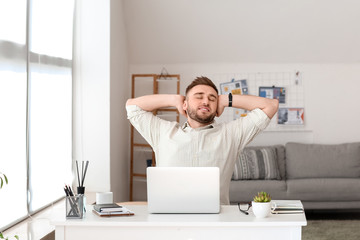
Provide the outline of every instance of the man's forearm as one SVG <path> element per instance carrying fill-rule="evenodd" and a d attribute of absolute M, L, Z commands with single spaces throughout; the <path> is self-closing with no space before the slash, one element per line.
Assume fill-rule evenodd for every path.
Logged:
<path fill-rule="evenodd" d="M 257 108 L 258 108 L 265 112 L 265 113 L 270 119 L 274 116 L 278 109 L 278 100 L 265 98 L 251 95 L 233 95 L 232 103 L 232 107 L 239 108 L 247 110 L 253 110 Z M 228 95 L 221 95 L 219 104 L 220 104 L 225 107 L 227 107 L 229 103 L 228 99 Z"/>
<path fill-rule="evenodd" d="M 142 109 L 146 111 L 152 111 L 156 110 L 160 108 L 169 107 L 174 107 L 179 108 L 180 104 L 181 106 L 184 100 L 184 97 L 180 95 L 164 94 L 157 94 L 155 95 L 150 95 L 142 96 L 137 98 L 129 99 L 127 100 L 126 105 L 136 105 Z"/>

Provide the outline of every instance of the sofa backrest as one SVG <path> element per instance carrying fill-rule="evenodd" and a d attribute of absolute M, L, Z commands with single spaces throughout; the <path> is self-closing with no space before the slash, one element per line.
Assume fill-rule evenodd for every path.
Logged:
<path fill-rule="evenodd" d="M 285 179 L 286 175 L 285 170 L 286 172 L 285 161 L 285 147 L 282 145 L 274 145 L 272 146 L 257 146 L 245 147 L 248 149 L 260 149 L 265 147 L 266 148 L 271 147 L 275 148 L 277 156 L 278 165 L 281 179 Z"/>
<path fill-rule="evenodd" d="M 356 178 L 360 177 L 360 142 L 349 143 L 333 145 L 313 144 L 292 143 L 288 143 L 285 145 L 286 151 L 286 176 L 288 179 L 311 178 Z"/>

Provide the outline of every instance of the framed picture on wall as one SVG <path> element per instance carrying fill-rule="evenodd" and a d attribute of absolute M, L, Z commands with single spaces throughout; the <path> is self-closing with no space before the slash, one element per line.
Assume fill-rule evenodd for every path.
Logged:
<path fill-rule="evenodd" d="M 278 124 L 285 125 L 304 125 L 304 108 L 279 108 L 278 113 Z"/>
<path fill-rule="evenodd" d="M 285 103 L 285 99 L 286 95 L 285 92 L 285 88 L 283 87 L 277 87 L 273 86 L 271 87 L 259 87 L 259 96 L 262 97 L 274 99 L 278 99 L 279 101 L 279 103 Z"/>
<path fill-rule="evenodd" d="M 225 95 L 231 93 L 234 95 L 247 95 L 248 93 L 247 79 L 239 80 L 235 80 L 233 79 L 229 82 L 220 83 L 220 92 Z"/>

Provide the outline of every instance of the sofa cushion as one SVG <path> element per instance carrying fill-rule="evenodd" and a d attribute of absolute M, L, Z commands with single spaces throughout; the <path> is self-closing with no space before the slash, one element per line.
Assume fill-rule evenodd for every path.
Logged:
<path fill-rule="evenodd" d="M 242 153 L 241 153 L 236 161 L 233 175 L 232 180 L 248 180 L 263 179 L 267 180 L 276 179 L 281 180 L 280 176 L 279 169 L 277 161 L 277 155 L 275 147 L 264 147 L 257 149 L 244 149 Z"/>
<path fill-rule="evenodd" d="M 341 201 L 360 201 L 360 193 L 359 189 L 360 183 L 360 178 L 308 178 L 306 179 L 299 179 L 287 180 L 287 184 L 288 194 L 287 198 L 295 199 L 299 199 L 303 201 L 322 201 L 326 202 Z"/>
<path fill-rule="evenodd" d="M 350 143 L 334 145 L 311 144 L 291 143 L 286 143 L 286 173 L 288 179 L 311 178 L 353 178 L 360 177 L 360 143 Z"/>
<path fill-rule="evenodd" d="M 285 146 L 283 145 L 273 145 L 271 146 L 251 146 L 244 148 L 247 149 L 260 149 L 266 147 L 274 147 L 276 151 L 277 157 L 277 161 L 281 179 L 285 179 L 286 177 L 286 169 L 285 152 Z"/>

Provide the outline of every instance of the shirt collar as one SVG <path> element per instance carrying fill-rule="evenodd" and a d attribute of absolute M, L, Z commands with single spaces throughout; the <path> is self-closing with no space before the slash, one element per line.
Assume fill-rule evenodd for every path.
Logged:
<path fill-rule="evenodd" d="M 203 127 L 200 127 L 193 130 L 201 130 L 214 128 L 216 124 L 216 123 L 215 119 L 212 123 Z M 185 122 L 182 127 L 183 130 L 189 130 L 194 129 L 187 123 L 189 122 Z"/>

